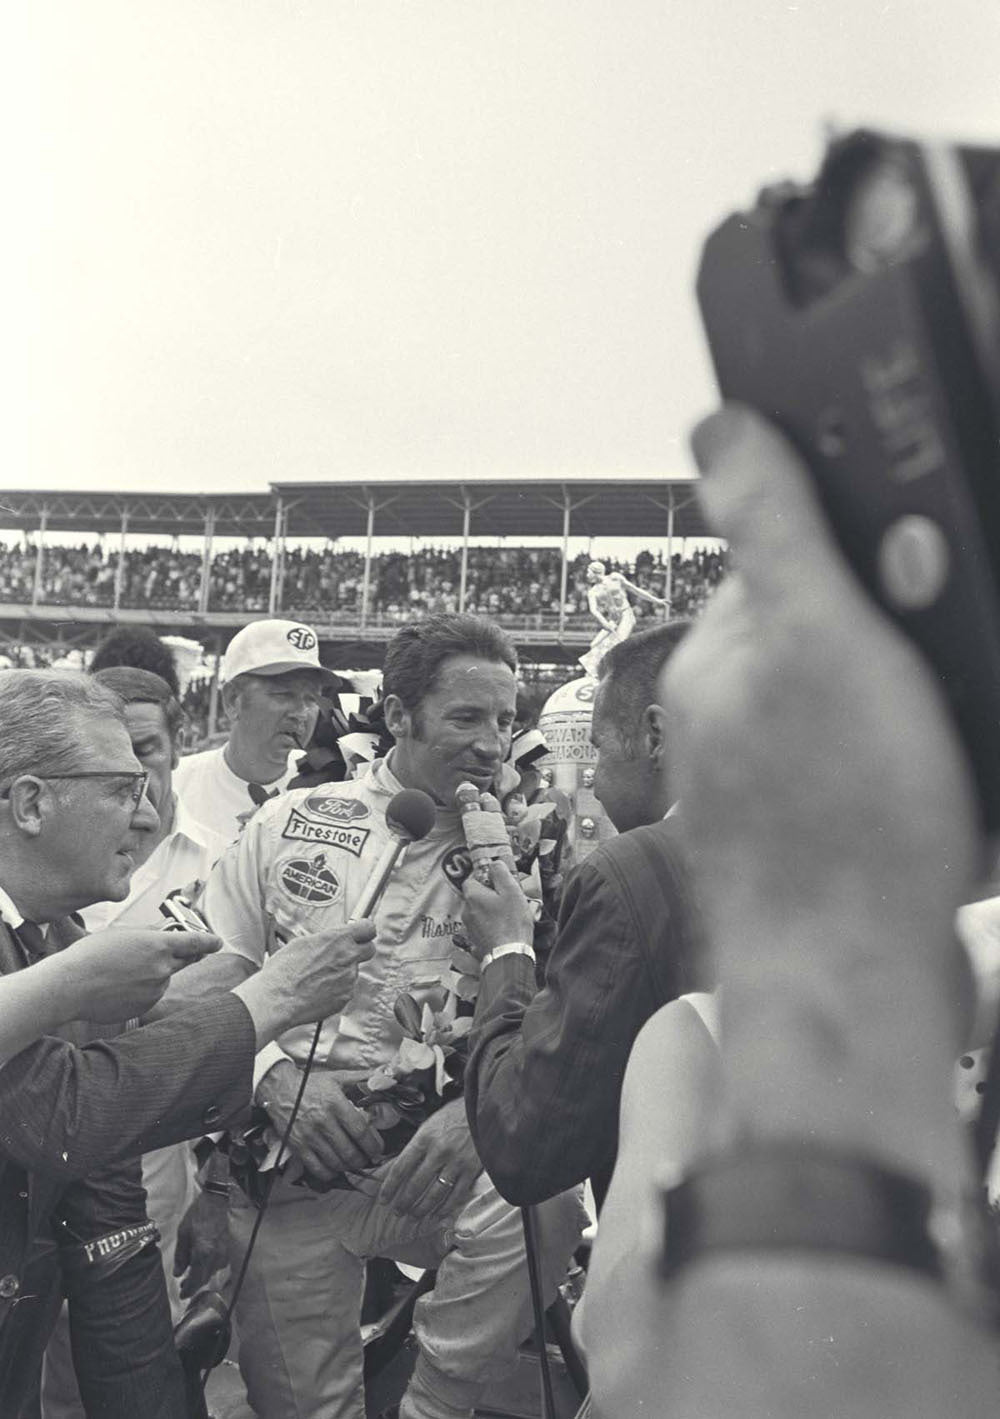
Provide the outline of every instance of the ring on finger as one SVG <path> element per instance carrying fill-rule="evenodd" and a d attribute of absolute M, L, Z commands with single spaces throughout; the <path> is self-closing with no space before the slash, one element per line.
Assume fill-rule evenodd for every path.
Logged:
<path fill-rule="evenodd" d="M 434 1180 L 439 1184 L 449 1189 L 455 1187 L 455 1181 L 440 1175 Z"/>

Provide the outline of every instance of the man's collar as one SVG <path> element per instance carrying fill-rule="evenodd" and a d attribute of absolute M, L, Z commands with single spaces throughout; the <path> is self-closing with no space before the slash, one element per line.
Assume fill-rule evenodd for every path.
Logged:
<path fill-rule="evenodd" d="M 6 891 L 0 886 L 0 917 L 6 925 L 16 930 L 25 920 L 24 916 Z"/>
<path fill-rule="evenodd" d="M 198 847 L 207 848 L 211 845 L 206 840 L 205 832 L 201 826 L 188 810 L 180 797 L 175 792 L 173 796 L 174 808 L 173 825 L 171 830 L 162 841 L 167 841 L 178 835 L 186 837 Z"/>

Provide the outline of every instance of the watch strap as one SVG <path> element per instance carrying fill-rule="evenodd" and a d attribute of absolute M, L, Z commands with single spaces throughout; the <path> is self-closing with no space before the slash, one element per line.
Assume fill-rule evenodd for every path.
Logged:
<path fill-rule="evenodd" d="M 908 1268 L 939 1281 L 945 1279 L 942 1258 L 931 1233 L 932 1193 L 926 1185 L 862 1154 L 847 1154 L 803 1140 L 773 1140 L 739 1147 L 706 1160 L 691 1175 L 666 1193 L 666 1236 L 661 1261 L 662 1274 L 669 1277 L 694 1260 L 720 1252 L 792 1250 L 848 1255 Z"/>

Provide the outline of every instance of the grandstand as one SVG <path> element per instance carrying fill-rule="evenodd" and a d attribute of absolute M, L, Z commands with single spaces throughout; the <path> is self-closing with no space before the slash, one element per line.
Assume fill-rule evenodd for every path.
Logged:
<path fill-rule="evenodd" d="M 354 664 L 377 663 L 380 647 L 401 619 L 425 607 L 408 558 L 376 556 L 374 538 L 419 536 L 454 543 L 454 551 L 420 554 L 436 560 L 449 609 L 480 609 L 502 621 L 523 648 L 553 659 L 572 659 L 593 632 L 575 593 L 573 566 L 567 552 L 570 537 L 639 537 L 657 552 L 647 560 L 662 573 L 653 589 L 672 597 L 677 563 L 671 554 L 677 538 L 705 535 L 690 481 L 653 478 L 613 481 L 513 479 L 490 483 L 407 479 L 272 484 L 270 493 L 239 496 L 6 491 L 0 501 L 0 531 L 34 534 L 31 551 L 7 549 L 0 557 L 0 634 L 7 645 L 43 642 L 85 647 L 102 637 L 110 622 L 136 622 L 200 639 L 209 649 L 220 649 L 240 626 L 259 614 L 307 615 L 337 661 L 350 649 Z M 477 534 L 506 539 L 552 537 L 552 548 L 544 557 L 504 545 L 486 559 L 468 540 Z M 115 540 L 100 553 L 47 545 L 46 536 L 59 533 Z M 502 594 L 483 590 L 483 567 L 490 561 L 503 567 Z M 237 552 L 214 552 L 215 540 L 221 538 L 266 539 Z M 162 552 L 129 549 L 129 536 L 163 537 Z M 201 538 L 200 554 L 180 553 L 172 544 L 181 535 Z M 289 548 L 290 539 L 328 539 L 324 552 Z M 364 555 L 336 550 L 341 538 L 364 538 Z"/>

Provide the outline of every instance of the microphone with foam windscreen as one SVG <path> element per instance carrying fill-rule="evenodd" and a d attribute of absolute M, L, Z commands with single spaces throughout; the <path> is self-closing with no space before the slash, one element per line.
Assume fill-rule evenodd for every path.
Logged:
<path fill-rule="evenodd" d="M 350 916 L 352 922 L 371 917 L 385 891 L 392 873 L 407 846 L 426 837 L 434 826 L 436 815 L 435 804 L 428 794 L 418 789 L 403 789 L 391 799 L 385 812 L 386 823 L 393 837 L 383 850 L 367 883 Z"/>

